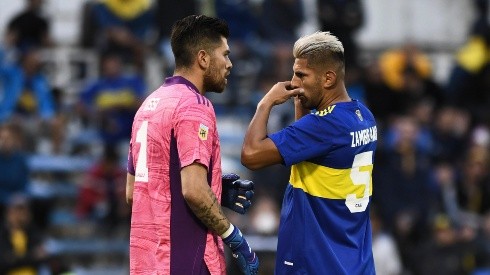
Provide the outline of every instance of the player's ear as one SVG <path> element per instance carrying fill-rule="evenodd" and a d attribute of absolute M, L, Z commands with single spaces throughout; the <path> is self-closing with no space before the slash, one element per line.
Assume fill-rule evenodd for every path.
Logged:
<path fill-rule="evenodd" d="M 324 73 L 324 83 L 323 87 L 327 89 L 331 88 L 335 86 L 337 81 L 337 75 L 334 71 L 328 70 L 325 72 Z"/>
<path fill-rule="evenodd" d="M 208 68 L 210 63 L 211 57 L 205 50 L 200 50 L 197 55 L 197 61 L 199 65 L 202 69 L 206 69 Z"/>

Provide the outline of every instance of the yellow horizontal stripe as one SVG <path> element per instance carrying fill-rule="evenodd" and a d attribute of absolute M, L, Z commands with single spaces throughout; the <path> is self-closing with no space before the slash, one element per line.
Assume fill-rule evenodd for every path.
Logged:
<path fill-rule="evenodd" d="M 102 91 L 96 98 L 96 104 L 99 108 L 103 109 L 119 107 L 131 107 L 137 105 L 137 99 L 135 95 L 131 91 L 127 90 L 123 90 L 116 92 L 112 92 L 108 91 L 106 92 Z"/>
<path fill-rule="evenodd" d="M 300 188 L 310 195 L 323 198 L 332 199 L 346 199 L 348 194 L 355 194 L 357 198 L 362 198 L 364 195 L 366 185 L 364 184 L 355 185 L 351 179 L 351 174 L 354 169 L 335 169 L 304 161 L 292 166 L 290 182 L 295 188 Z M 360 166 L 358 170 L 362 173 L 368 172 L 371 176 L 373 165 Z M 369 180 L 369 196 L 372 196 L 372 179 L 370 175 Z"/>
<path fill-rule="evenodd" d="M 150 0 L 134 0 L 130 1 L 120 0 L 103 0 L 104 4 L 113 12 L 118 16 L 126 20 L 131 20 L 142 14 L 150 8 L 151 2 Z"/>

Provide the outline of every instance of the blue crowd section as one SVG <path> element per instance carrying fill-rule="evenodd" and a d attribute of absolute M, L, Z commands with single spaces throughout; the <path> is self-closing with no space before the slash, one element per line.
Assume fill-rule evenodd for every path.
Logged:
<path fill-rule="evenodd" d="M 91 157 L 87 157 L 63 155 L 58 156 L 44 155 L 33 155 L 29 157 L 29 165 L 30 169 L 34 172 L 63 172 L 68 173 L 72 172 L 74 173 L 78 172 L 87 171 L 93 164 L 97 160 Z"/>
<path fill-rule="evenodd" d="M 115 254 L 128 255 L 128 242 L 123 240 L 119 240 L 101 239 L 93 238 L 95 239 L 85 239 L 81 240 L 71 239 L 64 239 L 62 240 L 52 239 L 47 242 L 47 246 L 50 251 L 55 254 L 75 254 L 73 255 L 82 254 Z"/>

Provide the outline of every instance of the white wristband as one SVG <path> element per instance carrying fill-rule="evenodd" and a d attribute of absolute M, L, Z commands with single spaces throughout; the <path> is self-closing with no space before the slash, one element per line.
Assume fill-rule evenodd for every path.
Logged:
<path fill-rule="evenodd" d="M 234 229 L 234 227 L 230 222 L 230 226 L 221 236 L 222 240 L 223 239 L 231 235 Z"/>

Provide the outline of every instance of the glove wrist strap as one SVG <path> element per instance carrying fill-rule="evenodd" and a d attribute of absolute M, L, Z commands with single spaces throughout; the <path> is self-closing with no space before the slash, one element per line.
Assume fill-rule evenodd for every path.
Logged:
<path fill-rule="evenodd" d="M 221 235 L 221 238 L 224 239 L 228 237 L 233 233 L 234 229 L 233 223 L 232 225 L 230 222 L 230 225 L 228 229 Z"/>

